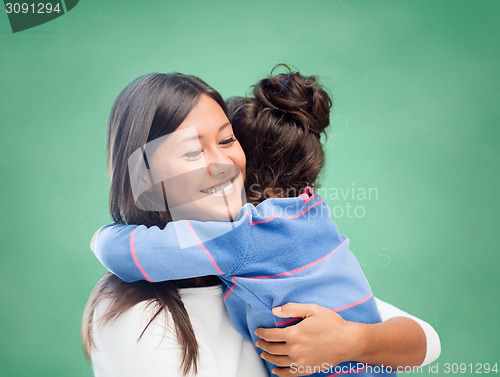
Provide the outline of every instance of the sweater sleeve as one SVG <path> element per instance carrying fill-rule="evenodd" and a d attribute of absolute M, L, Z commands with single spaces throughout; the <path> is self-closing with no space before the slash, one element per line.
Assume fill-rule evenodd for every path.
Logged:
<path fill-rule="evenodd" d="M 179 221 L 168 223 L 164 229 L 154 226 L 113 224 L 105 226 L 98 230 L 91 243 L 91 248 L 95 255 L 106 268 L 121 279 L 127 282 L 142 280 L 154 282 L 210 275 L 216 275 L 220 276 L 231 272 L 239 261 L 240 256 L 245 252 L 248 239 L 249 225 L 248 220 L 241 219 L 238 223 L 220 222 Z"/>
<path fill-rule="evenodd" d="M 438 334 L 432 326 L 426 322 L 400 309 L 377 298 L 375 298 L 376 303 L 383 321 L 396 317 L 404 317 L 412 319 L 420 325 L 425 334 L 427 346 L 425 358 L 421 365 L 423 366 L 431 363 L 439 357 L 441 350 L 440 340 Z"/>

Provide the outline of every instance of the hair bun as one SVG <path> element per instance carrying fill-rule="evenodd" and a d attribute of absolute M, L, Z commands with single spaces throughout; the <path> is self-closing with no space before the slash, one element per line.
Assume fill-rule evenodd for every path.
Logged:
<path fill-rule="evenodd" d="M 274 112 L 288 122 L 291 123 L 307 132 L 310 132 L 319 137 L 329 124 L 329 117 L 332 104 L 331 98 L 328 94 L 319 84 L 314 76 L 304 76 L 297 72 L 290 72 L 287 74 L 284 73 L 269 77 L 258 82 L 254 88 L 254 95 L 257 102 L 264 109 L 268 108 L 269 110 Z"/>

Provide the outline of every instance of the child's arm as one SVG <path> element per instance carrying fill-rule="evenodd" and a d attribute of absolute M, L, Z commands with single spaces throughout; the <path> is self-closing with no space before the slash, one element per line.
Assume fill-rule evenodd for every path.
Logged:
<path fill-rule="evenodd" d="M 115 224 L 106 226 L 98 230 L 91 243 L 91 248 L 95 255 L 107 269 L 126 282 L 145 280 L 152 282 L 187 278 L 210 275 L 222 275 L 231 272 L 238 263 L 241 256 L 245 254 L 250 228 L 248 218 L 243 218 L 236 222 L 212 222 L 182 221 L 170 222 L 163 230 L 155 226 L 149 228 L 145 226 Z"/>
<path fill-rule="evenodd" d="M 243 206 L 235 222 L 206 222 L 182 220 L 168 223 L 163 230 L 155 226 L 149 228 L 143 225 L 127 225 L 117 224 L 105 226 L 98 231 L 91 243 L 91 248 L 97 257 L 107 269 L 126 282 L 145 280 L 152 282 L 189 278 L 201 276 L 231 274 L 240 266 L 240 262 L 245 255 L 251 238 L 253 245 L 256 239 L 250 235 L 252 229 L 260 226 L 267 227 L 270 222 L 285 215 L 301 214 L 302 207 L 296 205 L 295 199 L 268 199 L 256 207 L 248 203 Z M 275 247 L 265 238 L 260 240 L 260 252 L 266 254 L 262 250 Z M 300 227 L 299 223 L 292 222 L 293 226 Z M 301 221 L 307 221 L 308 217 L 303 217 Z M 281 237 L 285 243 L 287 237 Z M 294 242 L 290 238 L 287 242 Z M 317 205 L 313 203 L 310 207 Z"/>

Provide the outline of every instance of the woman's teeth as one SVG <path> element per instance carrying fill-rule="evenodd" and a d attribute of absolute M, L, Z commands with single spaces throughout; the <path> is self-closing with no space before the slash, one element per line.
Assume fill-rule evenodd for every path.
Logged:
<path fill-rule="evenodd" d="M 228 183 L 211 188 L 201 191 L 206 193 L 215 195 L 222 196 L 222 194 L 228 195 L 231 191 L 233 188 L 233 183 L 231 182 L 226 182 Z"/>
<path fill-rule="evenodd" d="M 227 194 L 232 188 L 234 184 L 230 183 L 228 185 L 224 186 L 224 185 L 216 187 L 212 191 L 213 194 L 218 194 L 218 193 L 222 194 L 223 192 Z"/>

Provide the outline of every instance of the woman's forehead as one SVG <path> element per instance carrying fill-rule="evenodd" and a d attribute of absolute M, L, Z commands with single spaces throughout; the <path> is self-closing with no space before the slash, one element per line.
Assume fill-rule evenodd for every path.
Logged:
<path fill-rule="evenodd" d="M 179 126 L 176 131 L 186 129 L 190 127 L 195 127 L 198 132 L 199 137 L 204 133 L 217 133 L 222 125 L 228 122 L 228 119 L 223 110 L 217 102 L 206 94 L 202 94 L 195 105 L 183 121 Z"/>

